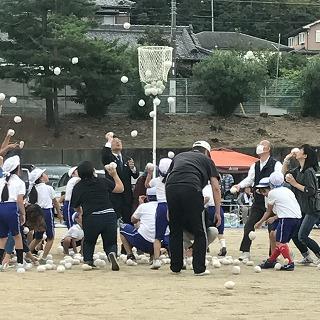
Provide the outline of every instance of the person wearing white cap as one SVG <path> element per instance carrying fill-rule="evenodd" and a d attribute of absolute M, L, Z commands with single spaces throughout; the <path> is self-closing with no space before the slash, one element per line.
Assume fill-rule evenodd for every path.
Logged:
<path fill-rule="evenodd" d="M 262 218 L 255 225 L 255 229 L 260 228 L 266 220 L 270 225 L 277 219 L 276 238 L 276 245 L 269 258 L 263 263 L 260 266 L 265 269 L 272 268 L 275 266 L 278 256 L 281 255 L 288 261 L 280 270 L 290 271 L 294 270 L 294 263 L 291 256 L 289 246 L 288 244 L 299 228 L 301 217 L 301 210 L 298 202 L 294 194 L 290 189 L 283 186 L 284 182 L 284 175 L 280 172 L 273 172 L 270 176 L 268 185 L 262 181 L 257 186 L 261 194 L 267 198 L 268 209 Z"/>
<path fill-rule="evenodd" d="M 30 190 L 28 198 L 29 203 L 33 204 L 37 204 L 43 209 L 46 226 L 46 231 L 47 240 L 45 245 L 43 254 L 39 262 L 45 264 L 47 256 L 49 253 L 53 245 L 55 232 L 54 227 L 54 216 L 53 207 L 54 207 L 59 218 L 61 219 L 60 207 L 59 203 L 55 197 L 55 193 L 53 188 L 47 184 L 49 181 L 48 175 L 45 173 L 46 169 L 35 168 L 30 174 Z M 32 253 L 38 244 L 42 241 L 44 233 L 37 231 L 34 235 L 35 239 L 30 243 L 30 249 Z"/>
<path fill-rule="evenodd" d="M 76 252 L 77 254 L 77 247 L 82 247 L 82 243 L 84 236 L 84 232 L 82 228 L 82 217 L 79 213 L 75 212 L 72 217 L 73 224 L 71 228 L 69 228 L 67 232 L 64 236 L 61 242 L 61 246 L 62 245 L 64 249 L 64 253 L 68 255 L 69 253 L 69 249 L 72 248 L 75 254 Z"/>
<path fill-rule="evenodd" d="M 6 160 L 3 165 L 3 169 L 4 177 L 0 179 L 0 193 L 1 197 L 0 202 L 0 265 L 2 264 L 2 260 L 5 252 L 4 248 L 8 237 L 9 231 L 14 238 L 18 264 L 23 264 L 23 245 L 20 226 L 25 223 L 25 216 L 24 197 L 26 190 L 25 184 L 18 176 L 20 169 L 20 160 L 19 156 L 13 156 Z"/>
<path fill-rule="evenodd" d="M 276 171 L 281 172 L 282 168 L 282 164 L 278 161 L 273 158 L 271 154 L 272 152 L 272 146 L 270 142 L 266 140 L 262 140 L 257 146 L 256 149 L 256 153 L 260 159 L 251 166 L 248 173 L 248 176 L 237 185 L 233 186 L 238 192 L 242 189 L 246 187 L 254 187 L 254 201 L 251 210 L 250 215 L 244 227 L 244 232 L 242 241 L 240 247 L 241 254 L 239 258 L 241 261 L 246 259 L 250 260 L 250 250 L 252 242 L 249 237 L 249 233 L 254 230 L 254 225 L 261 219 L 265 212 L 265 199 L 261 194 L 257 193 L 255 189 L 259 182 L 262 178 L 269 177 L 272 172 Z M 269 241 L 272 241 L 271 237 Z"/>
<path fill-rule="evenodd" d="M 202 193 L 202 189 L 206 186 L 209 180 L 211 185 L 216 209 L 215 218 L 217 228 L 221 223 L 220 209 L 221 201 L 221 193 L 219 183 L 219 174 L 210 156 L 211 146 L 205 141 L 198 141 L 193 144 L 193 150 L 188 152 L 181 153 L 175 156 L 168 171 L 168 175 L 166 179 L 166 195 L 169 213 L 170 241 L 171 263 L 170 269 L 174 273 L 179 273 L 183 267 L 183 232 L 187 231 L 194 236 L 193 253 L 193 268 L 195 275 L 206 275 L 210 273 L 206 268 L 205 261 L 207 246 L 208 246 L 205 222 L 205 218 L 204 201 Z"/>
<path fill-rule="evenodd" d="M 154 249 L 153 262 L 151 269 L 159 269 L 161 266 L 161 261 L 159 260 L 162 243 L 165 237 L 168 226 L 168 210 L 165 191 L 165 179 L 170 166 L 173 159 L 166 158 L 162 158 L 159 162 L 159 177 L 152 179 L 153 170 L 148 170 L 148 173 L 145 185 L 148 188 L 156 188 L 156 195 L 158 204 L 156 212 L 155 233 Z"/>
<path fill-rule="evenodd" d="M 130 224 L 120 224 L 120 237 L 123 245 L 127 254 L 127 258 L 134 260 L 136 259 L 132 252 L 132 247 L 136 247 L 140 251 L 153 255 L 153 245 L 155 238 L 155 216 L 157 208 L 156 188 L 148 188 L 147 191 L 147 198 L 148 202 L 144 203 L 141 203 L 131 217 L 131 223 L 138 226 L 137 228 Z M 165 236 L 163 240 L 163 245 L 168 247 L 168 236 Z"/>
<path fill-rule="evenodd" d="M 73 226 L 73 222 L 72 217 L 75 212 L 74 208 L 70 207 L 70 202 L 74 186 L 80 181 L 80 179 L 78 175 L 77 166 L 73 167 L 69 170 L 68 175 L 70 179 L 67 184 L 64 198 L 63 211 L 63 217 L 65 222 L 66 220 L 67 228 L 69 229 Z"/>

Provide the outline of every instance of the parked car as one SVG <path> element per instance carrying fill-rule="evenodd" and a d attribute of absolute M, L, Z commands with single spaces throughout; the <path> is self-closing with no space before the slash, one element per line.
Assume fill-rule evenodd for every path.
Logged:
<path fill-rule="evenodd" d="M 71 167 L 72 166 L 61 164 L 38 164 L 34 166 L 42 169 L 46 169 L 46 173 L 48 174 L 49 180 L 49 184 L 54 188 L 56 188 L 58 184 L 59 181 L 64 174 L 68 173 L 68 172 Z"/>

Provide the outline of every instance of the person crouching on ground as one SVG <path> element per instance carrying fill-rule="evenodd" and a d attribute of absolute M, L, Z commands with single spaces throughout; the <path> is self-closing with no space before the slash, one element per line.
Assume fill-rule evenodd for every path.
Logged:
<path fill-rule="evenodd" d="M 144 203 L 141 203 L 132 216 L 131 219 L 132 224 L 136 225 L 140 224 L 138 228 L 130 224 L 122 224 L 120 227 L 120 237 L 127 254 L 127 259 L 135 260 L 135 257 L 132 252 L 132 248 L 135 247 L 139 250 L 145 253 L 152 255 L 154 249 L 153 244 L 155 240 L 155 231 L 156 211 L 158 205 L 156 195 L 156 188 L 148 188 L 147 191 L 147 196 L 148 202 Z M 164 246 L 168 246 L 168 235 L 166 235 L 162 243 Z"/>
<path fill-rule="evenodd" d="M 102 237 L 104 250 L 111 262 L 113 271 L 118 271 L 119 267 L 116 256 L 117 254 L 117 216 L 110 200 L 110 193 L 119 193 L 123 192 L 124 188 L 115 168 L 106 164 L 105 168 L 111 178 L 99 178 L 95 176 L 95 170 L 91 162 L 87 161 L 82 161 L 78 167 L 78 174 L 81 179 L 74 187 L 71 198 L 71 206 L 79 213 L 82 218 L 82 223 L 84 234 L 83 250 L 84 262 L 94 268 L 93 260 L 93 256 L 97 240 L 99 235 Z"/>
<path fill-rule="evenodd" d="M 274 212 L 278 219 L 278 223 L 276 231 L 276 246 L 271 255 L 264 263 L 260 265 L 262 269 L 272 268 L 275 266 L 278 256 L 281 255 L 286 259 L 286 263 L 280 270 L 290 271 L 294 270 L 294 263 L 291 256 L 289 246 L 288 244 L 299 227 L 301 217 L 302 217 L 299 204 L 293 192 L 289 189 L 283 186 L 284 180 L 283 174 L 279 172 L 275 172 L 271 174 L 269 179 L 270 185 L 269 187 L 263 187 L 259 189 L 261 194 L 268 198 L 267 199 L 268 209 L 260 221 L 255 224 L 255 229 L 260 228 L 264 222 L 268 220 Z"/>

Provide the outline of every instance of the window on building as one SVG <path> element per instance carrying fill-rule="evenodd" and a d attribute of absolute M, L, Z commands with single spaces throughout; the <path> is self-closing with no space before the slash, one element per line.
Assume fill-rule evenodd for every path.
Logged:
<path fill-rule="evenodd" d="M 320 30 L 316 30 L 316 42 L 319 43 L 320 41 Z"/>
<path fill-rule="evenodd" d="M 305 33 L 299 33 L 299 44 L 304 44 L 305 42 Z"/>

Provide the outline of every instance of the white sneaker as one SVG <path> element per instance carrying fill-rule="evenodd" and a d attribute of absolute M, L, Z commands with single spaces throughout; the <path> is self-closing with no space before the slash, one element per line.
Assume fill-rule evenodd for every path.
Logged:
<path fill-rule="evenodd" d="M 246 258 L 249 262 L 250 258 L 250 252 L 242 252 L 242 253 L 238 259 L 241 261 L 245 260 Z"/>
<path fill-rule="evenodd" d="M 312 258 L 309 256 L 304 257 L 302 260 L 301 260 L 297 262 L 297 264 L 304 265 L 309 265 L 313 263 L 314 263 Z"/>
<path fill-rule="evenodd" d="M 208 270 L 203 271 L 205 272 L 199 273 L 194 273 L 195 276 L 203 276 L 210 275 L 210 271 Z"/>
<path fill-rule="evenodd" d="M 153 261 L 153 262 L 151 266 L 150 265 L 150 269 L 154 270 L 158 270 L 161 266 L 161 261 L 158 259 L 154 260 Z"/>

